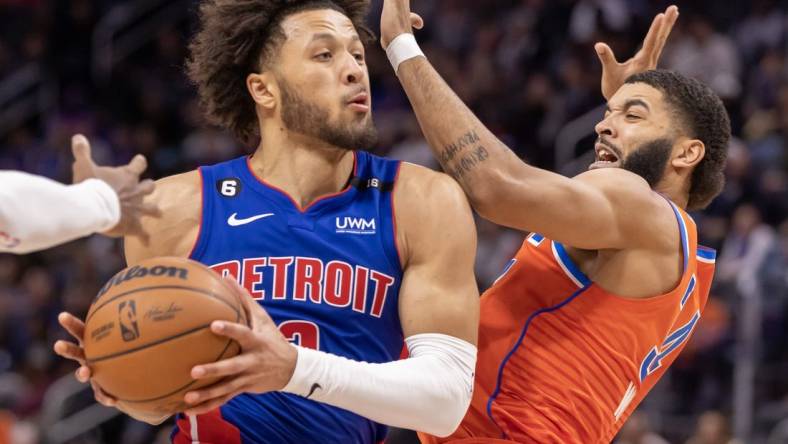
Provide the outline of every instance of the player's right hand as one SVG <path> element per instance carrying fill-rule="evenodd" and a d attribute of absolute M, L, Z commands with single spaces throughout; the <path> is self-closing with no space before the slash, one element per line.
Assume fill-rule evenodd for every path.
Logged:
<path fill-rule="evenodd" d="M 155 185 L 153 181 L 149 179 L 140 181 L 140 177 L 147 167 L 147 162 L 144 156 L 140 155 L 135 156 L 128 165 L 117 167 L 108 167 L 98 166 L 92 158 L 90 144 L 85 136 L 78 134 L 72 137 L 72 150 L 75 160 L 72 166 L 73 176 L 73 183 L 78 183 L 90 178 L 96 178 L 102 180 L 115 190 L 119 198 L 121 210 L 121 217 L 119 222 L 116 226 L 102 234 L 113 237 L 128 236 L 138 236 L 146 245 L 148 241 L 148 235 L 141 226 L 140 218 L 145 215 L 154 216 L 160 215 L 160 211 L 156 205 L 150 202 L 144 202 L 144 197 L 154 191 Z"/>
<path fill-rule="evenodd" d="M 90 383 L 93 390 L 96 401 L 105 406 L 116 408 L 126 414 L 139 421 L 145 422 L 156 425 L 164 421 L 169 416 L 145 416 L 124 407 L 123 403 L 106 393 L 91 377 L 91 370 L 87 365 L 83 345 L 82 347 L 85 326 L 83 321 L 69 313 L 63 312 L 58 315 L 58 321 L 63 328 L 76 340 L 76 343 L 59 339 L 54 345 L 54 351 L 60 356 L 77 362 L 81 366 L 75 371 L 75 376 L 77 380 L 83 383 Z"/>

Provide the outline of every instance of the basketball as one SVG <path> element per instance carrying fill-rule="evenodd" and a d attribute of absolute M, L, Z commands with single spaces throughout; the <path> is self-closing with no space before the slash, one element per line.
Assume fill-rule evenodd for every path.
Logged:
<path fill-rule="evenodd" d="M 219 275 L 201 264 L 187 259 L 170 257 L 161 257 L 147 260 L 119 272 L 102 287 L 92 304 L 86 318 L 84 341 L 85 356 L 93 378 L 107 393 L 116 398 L 129 410 L 147 414 L 171 414 L 185 409 L 183 398 L 185 392 L 216 383 L 218 378 L 195 381 L 189 373 L 195 365 L 213 362 L 237 355 L 240 351 L 239 345 L 233 340 L 212 333 L 209 326 L 213 320 L 222 320 L 247 324 L 241 301 Z"/>

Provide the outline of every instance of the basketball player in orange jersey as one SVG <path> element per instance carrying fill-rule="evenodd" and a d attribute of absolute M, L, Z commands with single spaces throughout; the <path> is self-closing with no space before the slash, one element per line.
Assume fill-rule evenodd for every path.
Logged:
<path fill-rule="evenodd" d="M 495 223 L 531 232 L 501 277 L 482 297 L 477 374 L 472 405 L 458 430 L 447 441 L 422 434 L 423 442 L 610 443 L 621 426 L 678 355 L 696 326 L 707 299 L 713 272 L 714 253 L 697 245 L 696 225 L 685 211 L 704 208 L 721 190 L 730 125 L 723 103 L 707 86 L 676 73 L 652 70 L 678 12 L 674 6 L 656 17 L 640 51 L 632 60 L 618 65 L 608 45 L 595 46 L 603 65 L 603 92 L 608 102 L 604 118 L 597 125 L 596 160 L 586 172 L 571 179 L 525 164 L 483 125 L 444 82 L 420 51 L 412 35 L 411 20 L 421 27 L 421 19 L 410 15 L 409 0 L 385 0 L 381 25 L 382 43 L 412 104 L 435 156 L 462 186 L 475 210 Z"/>
<path fill-rule="evenodd" d="M 384 441 L 387 424 L 447 436 L 455 430 L 470 403 L 476 352 L 478 297 L 473 271 L 476 238 L 470 208 L 459 186 L 449 177 L 420 167 L 374 156 L 363 151 L 374 145 L 375 131 L 370 110 L 371 98 L 363 41 L 367 1 L 210 0 L 202 3 L 200 30 L 192 42 L 189 71 L 210 117 L 243 139 L 262 139 L 253 155 L 159 180 L 151 201 L 160 204 L 161 219 L 142 219 L 151 240 L 148 245 L 127 237 L 124 251 L 129 265 L 157 256 L 191 257 L 240 282 L 249 299 L 250 327 L 225 322 L 213 326 L 214 332 L 237 339 L 243 350 L 241 356 L 192 369 L 194 379 L 224 375 L 220 385 L 187 393 L 184 400 L 194 407 L 177 416 L 173 442 L 231 444 L 332 442 L 373 444 Z M 59 354 L 84 363 L 84 353 L 77 344 L 59 341 L 54 348 Z M 85 331 L 83 323 L 64 313 L 60 322 L 79 340 Z M 124 409 L 93 382 L 97 400 Z M 83 364 L 76 375 L 87 382 L 91 370 Z M 397 361 L 405 342 L 411 357 Z M 138 418 L 156 424 L 166 416 Z"/>

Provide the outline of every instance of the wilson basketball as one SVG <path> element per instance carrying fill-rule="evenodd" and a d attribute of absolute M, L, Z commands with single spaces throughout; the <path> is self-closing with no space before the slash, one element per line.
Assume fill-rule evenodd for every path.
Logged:
<path fill-rule="evenodd" d="M 212 321 L 223 320 L 246 324 L 246 318 L 241 303 L 227 284 L 216 273 L 199 263 L 183 258 L 162 257 L 147 260 L 119 272 L 100 290 L 87 315 L 84 338 L 85 355 L 94 378 L 103 389 L 130 409 L 140 413 L 157 414 L 173 413 L 184 410 L 183 396 L 187 391 L 213 384 L 217 379 L 193 380 L 189 374 L 195 365 L 209 363 L 239 354 L 240 348 L 235 341 L 213 334 L 209 328 Z"/>

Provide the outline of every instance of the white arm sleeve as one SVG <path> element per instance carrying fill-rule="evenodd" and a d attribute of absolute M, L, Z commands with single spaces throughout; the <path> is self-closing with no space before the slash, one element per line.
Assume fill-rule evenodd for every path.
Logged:
<path fill-rule="evenodd" d="M 456 430 L 464 416 L 471 401 L 477 349 L 474 345 L 454 337 L 441 334 L 418 334 L 405 339 L 411 356 L 403 360 L 377 364 L 355 361 L 327 353 L 298 347 L 298 359 L 294 375 L 283 391 L 292 393 L 348 410 L 377 422 L 397 427 L 411 429 L 442 437 L 447 436 Z"/>
<path fill-rule="evenodd" d="M 107 230 L 115 226 L 120 221 L 120 204 L 117 194 L 109 185 L 99 179 L 89 179 L 76 185 L 66 185 L 43 177 L 15 171 L 0 171 L 0 252 L 9 252 L 22 254 L 43 249 L 94 233 Z"/>

